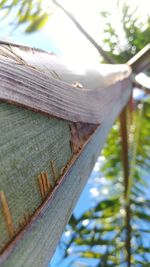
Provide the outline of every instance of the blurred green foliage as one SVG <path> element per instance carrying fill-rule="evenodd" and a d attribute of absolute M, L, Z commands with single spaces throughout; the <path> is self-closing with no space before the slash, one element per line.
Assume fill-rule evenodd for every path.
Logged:
<path fill-rule="evenodd" d="M 103 39 L 103 43 L 108 46 L 107 47 L 109 51 L 108 50 L 108 54 L 117 62 L 120 63 L 124 63 L 126 62 L 139 51 L 150 42 L 150 16 L 145 15 L 145 18 L 141 19 L 139 11 L 137 6 L 133 11 L 133 8 L 129 5 L 126 4 L 126 1 L 122 0 L 123 1 L 117 1 L 113 2 L 118 2 L 118 4 L 116 3 L 116 11 L 118 8 L 118 13 L 120 16 L 120 23 L 122 26 L 122 35 L 124 35 L 125 43 L 126 44 L 122 45 L 122 39 L 121 39 L 119 34 L 113 26 L 112 27 L 111 15 L 108 11 L 104 11 L 100 13 L 100 17 L 101 15 L 105 21 L 105 28 L 104 30 L 105 36 Z"/>
<path fill-rule="evenodd" d="M 126 238 L 128 234 L 126 226 L 126 204 L 124 196 L 124 185 L 122 168 L 120 159 L 121 157 L 119 122 L 117 120 L 108 137 L 107 142 L 102 152 L 102 156 L 105 157 L 101 170 L 105 178 L 109 183 L 107 186 L 108 194 L 101 197 L 97 204 L 86 212 L 79 218 L 72 217 L 67 228 L 71 233 L 70 240 L 65 243 L 66 248 L 64 257 L 69 257 L 70 255 L 68 248 L 72 248 L 72 253 L 74 253 L 79 261 L 85 259 L 95 259 L 95 266 L 102 266 L 106 267 L 110 266 L 121 267 L 128 266 L 126 259 Z M 134 111 L 132 111 L 132 124 L 131 121 L 131 115 L 128 114 L 128 119 L 130 124 L 129 133 L 129 148 L 130 158 L 132 158 L 133 146 L 135 146 L 135 136 L 138 130 L 137 148 L 135 165 L 130 167 L 134 169 L 134 173 L 133 182 L 130 195 L 130 208 L 131 216 L 130 220 L 131 230 L 131 261 L 130 266 L 138 267 L 149 266 L 150 258 L 150 232 L 149 228 L 150 218 L 150 199 L 148 191 L 150 185 L 147 180 L 149 178 L 150 160 L 150 103 L 150 98 L 147 98 L 140 101 L 140 103 L 134 102 Z M 99 187 L 99 196 L 102 196 L 102 185 L 100 182 Z M 88 263 L 82 266 L 90 266 L 90 264 Z M 138 128 L 138 124 L 142 125 L 142 127 Z M 75 261 L 73 265 L 78 266 Z"/>
<path fill-rule="evenodd" d="M 9 20 L 9 16 L 11 15 L 10 27 L 13 29 L 19 26 L 23 25 L 24 27 L 24 31 L 28 33 L 30 33 L 38 30 L 42 28 L 46 23 L 49 17 L 52 13 L 52 8 L 51 10 L 47 8 L 47 10 L 44 6 L 44 1 L 42 0 L 1 0 L 0 5 L 0 11 L 2 15 L 1 20 L 7 19 L 8 22 Z"/>
<path fill-rule="evenodd" d="M 97 204 L 86 212 L 78 219 L 73 215 L 67 228 L 71 232 L 70 240 L 65 243 L 65 253 L 64 257 L 71 257 L 69 252 L 71 247 L 71 253 L 77 256 L 76 260 L 72 262 L 72 266 L 83 266 L 90 267 L 90 263 L 87 259 L 94 259 L 96 267 L 107 267 L 111 266 L 118 267 L 126 267 L 132 266 L 137 267 L 150 266 L 150 232 L 149 228 L 150 220 L 150 202 L 149 191 L 150 185 L 148 180 L 150 167 L 150 97 L 147 95 L 139 101 L 134 100 L 132 104 L 132 109 L 128 110 L 128 116 L 127 120 L 128 127 L 129 149 L 129 155 L 130 171 L 129 176 L 132 181 L 129 199 L 129 203 L 126 202 L 124 191 L 124 179 L 121 158 L 121 142 L 119 121 L 116 122 L 109 135 L 105 146 L 101 154 L 105 159 L 101 170 L 107 182 L 110 181 L 107 185 L 108 194 L 101 197 Z M 124 32 L 125 40 L 125 44 L 123 48 L 120 41 L 120 37 L 112 26 L 109 13 L 104 11 L 100 14 L 106 21 L 105 26 L 103 43 L 106 44 L 109 49 L 108 53 L 116 62 L 121 63 L 126 62 L 149 42 L 150 30 L 150 19 L 148 16 L 146 22 L 141 22 L 140 18 L 136 15 L 136 10 L 131 12 L 130 7 L 124 3 L 122 6 L 121 18 L 122 28 Z M 99 186 L 99 196 L 103 195 L 103 188 L 101 183 Z M 129 240 L 131 247 L 127 249 L 127 240 Z M 130 259 L 126 256 L 130 252 Z M 82 260 L 86 259 L 84 264 Z M 129 210 L 130 216 L 128 215 Z"/>

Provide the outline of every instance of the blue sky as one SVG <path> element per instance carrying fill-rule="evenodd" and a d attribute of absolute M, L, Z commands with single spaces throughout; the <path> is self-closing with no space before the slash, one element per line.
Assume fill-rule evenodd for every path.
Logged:
<path fill-rule="evenodd" d="M 76 217 L 79 217 L 86 211 L 91 207 L 95 205 L 95 204 L 98 200 L 97 198 L 98 194 L 91 193 L 93 188 L 95 189 L 97 188 L 97 184 L 96 179 L 99 179 L 101 175 L 100 170 L 99 172 L 100 164 L 100 157 L 96 164 L 94 169 L 90 176 L 86 185 L 80 197 L 74 210 L 74 213 Z M 50 264 L 49 267 L 71 267 L 70 262 L 74 257 L 75 256 L 69 257 L 69 260 L 63 260 L 61 263 L 60 260 L 62 255 L 62 251 L 59 246 L 58 246 Z M 95 266 L 95 261 L 91 260 L 91 267 L 94 266 Z M 84 262 L 86 261 L 85 259 Z"/>

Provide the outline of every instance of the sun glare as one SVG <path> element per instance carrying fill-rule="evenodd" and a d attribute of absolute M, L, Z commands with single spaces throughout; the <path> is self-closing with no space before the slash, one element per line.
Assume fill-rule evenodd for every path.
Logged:
<path fill-rule="evenodd" d="M 88 65 L 92 65 L 99 62 L 99 55 L 97 51 L 89 42 L 79 31 L 76 27 L 64 13 L 59 9 L 55 7 L 55 12 L 50 18 L 45 29 L 46 33 L 50 34 L 62 57 L 63 57 L 63 61 L 67 62 L 68 64 L 83 68 L 84 66 Z M 123 32 L 121 28 L 121 23 L 119 23 L 119 16 L 114 7 L 114 1 L 84 0 L 63 0 L 59 2 L 73 14 L 79 22 L 90 35 L 101 45 L 101 41 L 104 27 L 104 21 L 99 14 L 101 11 L 108 10 L 111 14 L 111 22 L 118 32 L 119 33 L 122 45 L 124 45 L 124 37 Z M 140 13 L 141 17 L 144 17 L 148 9 L 149 4 L 149 0 L 143 0 L 142 3 L 138 0 L 133 0 L 132 1 L 127 0 L 127 2 L 134 8 L 139 5 Z"/>

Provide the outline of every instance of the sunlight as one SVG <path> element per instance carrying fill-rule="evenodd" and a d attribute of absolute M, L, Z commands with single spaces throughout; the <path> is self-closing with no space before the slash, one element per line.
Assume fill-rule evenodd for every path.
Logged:
<path fill-rule="evenodd" d="M 123 216 L 125 216 L 126 213 L 124 208 L 121 208 L 120 210 L 120 214 Z"/>
<path fill-rule="evenodd" d="M 92 196 L 93 197 L 98 197 L 99 195 L 99 191 L 97 187 L 94 187 L 90 189 L 90 193 Z"/>
<path fill-rule="evenodd" d="M 82 225 L 85 226 L 87 226 L 88 225 L 90 221 L 87 219 L 86 219 L 82 221 Z"/>
<path fill-rule="evenodd" d="M 108 195 L 109 191 L 108 188 L 104 188 L 102 191 L 103 196 L 104 195 Z"/>
<path fill-rule="evenodd" d="M 49 20 L 45 28 L 45 31 L 50 33 L 58 48 L 62 57 L 66 62 L 71 65 L 72 63 L 79 66 L 80 61 L 83 67 L 90 64 L 94 64 L 95 62 L 99 62 L 99 54 L 97 51 L 78 30 L 74 24 L 70 20 L 62 11 L 56 8 L 53 16 Z M 104 27 L 104 23 L 101 19 L 98 13 L 99 9 L 97 5 L 98 1 L 68 1 L 66 0 L 61 2 L 65 7 L 73 13 L 77 19 L 81 24 L 98 43 L 101 35 Z M 83 9 L 84 11 L 84 17 L 83 14 Z M 86 5 L 86 10 L 85 8 Z"/>
<path fill-rule="evenodd" d="M 66 230 L 68 231 L 64 231 L 66 232 L 64 233 L 66 237 L 70 237 L 72 233 L 70 230 Z"/>
<path fill-rule="evenodd" d="M 67 251 L 68 254 L 71 254 L 73 252 L 73 248 L 68 248 Z"/>
<path fill-rule="evenodd" d="M 78 30 L 68 18 L 59 10 L 58 9 L 56 13 L 53 17 L 51 21 L 50 19 L 45 30 L 48 31 L 48 29 L 50 29 L 50 33 L 59 51 L 63 61 L 65 60 L 66 63 L 71 66 L 73 61 L 77 65 L 79 61 L 83 63 L 83 68 L 86 64 L 91 63 L 93 64 L 99 57 L 99 55 L 95 48 L 91 46 L 91 45 L 86 39 Z M 82 68 L 82 65 L 79 67 Z"/>
<path fill-rule="evenodd" d="M 60 53 L 66 63 L 68 63 L 70 67 L 83 68 L 87 65 L 99 63 L 99 53 L 79 31 L 76 27 L 70 20 L 61 10 L 54 6 L 54 14 L 50 18 L 44 30 L 48 34 L 50 34 Z M 106 1 L 92 0 L 61 0 L 60 3 L 70 11 L 89 34 L 101 45 L 101 37 L 103 34 L 104 25 L 104 21 L 99 13 L 105 10 L 109 11 L 111 15 L 111 23 L 116 29 L 120 37 L 120 41 L 122 48 L 125 44 L 125 37 L 123 31 L 121 27 L 119 14 L 117 12 L 114 3 L 117 1 L 109 1 L 109 5 Z M 141 18 L 145 17 L 148 12 L 147 7 L 149 4 L 149 0 L 143 0 L 142 3 L 138 0 L 133 0 L 132 2 L 128 0 L 128 2 L 134 10 L 137 5 L 139 6 L 140 14 Z M 48 1 L 44 1 L 45 5 L 47 6 Z M 122 1 L 119 1 L 120 5 L 122 4 Z M 107 46 L 102 48 L 107 49 Z"/>

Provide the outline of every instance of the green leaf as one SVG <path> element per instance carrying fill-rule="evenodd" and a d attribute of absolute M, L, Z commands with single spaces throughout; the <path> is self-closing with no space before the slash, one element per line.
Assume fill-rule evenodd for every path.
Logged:
<path fill-rule="evenodd" d="M 83 252 L 79 255 L 82 257 L 88 258 L 99 259 L 103 256 L 103 254 L 90 251 L 86 251 L 84 252 Z"/>
<path fill-rule="evenodd" d="M 33 21 L 31 23 L 27 28 L 26 31 L 28 33 L 34 32 L 40 29 L 45 25 L 49 18 L 49 17 L 46 13 L 42 15 Z"/>
<path fill-rule="evenodd" d="M 134 213 L 134 217 L 135 216 L 138 218 L 147 222 L 150 222 L 150 215 L 149 215 L 145 213 L 144 214 L 144 210 L 143 212 L 137 211 L 135 211 Z"/>
<path fill-rule="evenodd" d="M 119 206 L 118 199 L 119 198 L 115 198 L 113 199 L 109 199 L 102 201 L 96 206 L 95 211 L 99 211 L 109 209 L 107 208 L 112 208 L 112 209 Z"/>

